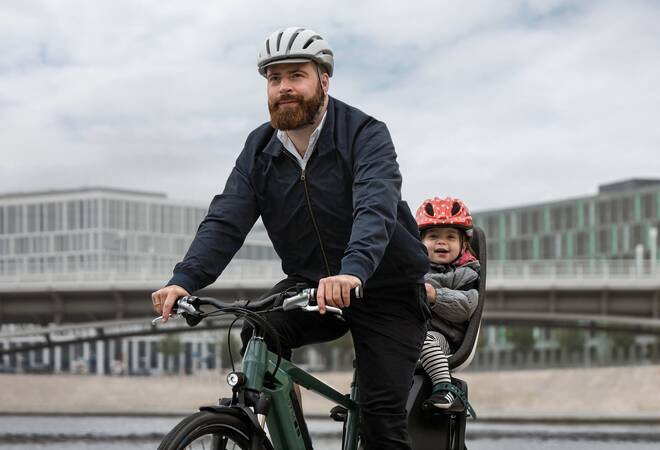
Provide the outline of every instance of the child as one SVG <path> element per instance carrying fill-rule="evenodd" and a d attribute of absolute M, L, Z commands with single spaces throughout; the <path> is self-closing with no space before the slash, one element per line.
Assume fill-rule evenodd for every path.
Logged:
<path fill-rule="evenodd" d="M 461 200 L 454 198 L 441 199 L 436 197 L 423 202 L 417 211 L 416 218 L 422 241 L 427 249 L 430 262 L 430 270 L 425 278 L 426 282 L 427 298 L 432 311 L 431 323 L 421 353 L 421 364 L 431 379 L 433 386 L 432 394 L 423 404 L 423 409 L 447 409 L 453 406 L 456 400 L 455 394 L 443 388 L 442 383 L 451 383 L 447 356 L 457 350 L 463 340 L 469 320 L 477 306 L 478 300 L 479 263 L 469 244 L 473 229 L 473 221 L 468 209 Z"/>

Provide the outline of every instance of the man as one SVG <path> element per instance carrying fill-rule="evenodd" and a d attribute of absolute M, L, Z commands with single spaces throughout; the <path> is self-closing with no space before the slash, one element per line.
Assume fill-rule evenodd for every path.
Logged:
<path fill-rule="evenodd" d="M 317 286 L 320 314 L 298 311 L 270 313 L 267 318 L 280 335 L 285 358 L 290 358 L 292 348 L 337 338 L 350 330 L 353 336 L 366 442 L 369 449 L 410 449 L 406 428 L 405 403 L 425 332 L 428 315 L 422 281 L 428 267 L 427 257 L 419 238 L 416 223 L 407 205 L 400 198 L 401 179 L 393 144 L 385 125 L 362 112 L 327 95 L 334 66 L 333 53 L 326 41 L 312 30 L 294 27 L 275 32 L 267 39 L 258 60 L 258 70 L 267 80 L 268 103 L 271 121 L 251 132 L 221 195 L 215 197 L 184 260 L 177 265 L 168 286 L 152 294 L 155 309 L 167 318 L 176 299 L 214 282 L 243 243 L 254 222 L 261 216 L 287 277 L 270 291 L 278 293 L 298 283 Z M 350 289 L 363 284 L 365 297 L 351 303 Z M 344 308 L 345 321 L 325 312 L 326 305 Z M 244 329 L 244 343 L 251 330 Z"/>

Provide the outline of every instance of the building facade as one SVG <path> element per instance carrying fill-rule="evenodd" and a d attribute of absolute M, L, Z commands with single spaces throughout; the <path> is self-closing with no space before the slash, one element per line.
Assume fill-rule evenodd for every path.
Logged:
<path fill-rule="evenodd" d="M 206 214 L 206 207 L 168 199 L 164 194 L 105 188 L 83 188 L 73 190 L 21 193 L 0 195 L 0 280 L 12 278 L 37 278 L 66 273 L 86 274 L 90 277 L 110 273 L 137 276 L 142 275 L 159 276 L 166 280 L 175 263 L 182 259 L 200 222 Z M 263 226 L 258 222 L 234 259 L 240 260 L 278 260 Z"/>
<path fill-rule="evenodd" d="M 512 208 L 483 211 L 474 213 L 475 223 L 484 229 L 487 237 L 489 260 L 551 260 L 574 259 L 632 259 L 642 257 L 646 259 L 652 256 L 657 259 L 657 231 L 660 227 L 660 180 L 631 179 L 626 181 L 601 185 L 596 195 Z"/>
<path fill-rule="evenodd" d="M 0 195 L 0 286 L 15 286 L 17 282 L 64 280 L 93 281 L 111 279 L 118 281 L 146 280 L 157 286 L 169 278 L 175 264 L 183 258 L 206 211 L 207 207 L 169 199 L 163 194 L 116 189 L 91 187 L 70 190 L 18 193 Z M 48 349 L 0 356 L 0 371 L 22 372 L 39 371 L 57 373 L 136 374 L 188 373 L 204 370 L 215 370 L 221 366 L 221 341 L 226 332 L 217 330 L 182 334 L 170 342 L 161 336 L 147 336 L 64 345 Z M 229 267 L 251 267 L 255 261 L 271 261 L 276 268 L 279 260 L 262 224 L 257 222 Z M 11 349 L 37 342 L 34 337 L 0 339 L 0 349 Z M 0 322 L 0 332 L 9 333 L 31 327 Z M 231 276 L 241 276 L 240 270 Z"/>

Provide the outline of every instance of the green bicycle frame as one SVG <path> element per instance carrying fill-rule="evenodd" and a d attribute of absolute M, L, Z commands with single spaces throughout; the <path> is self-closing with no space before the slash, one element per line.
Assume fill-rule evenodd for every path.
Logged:
<path fill-rule="evenodd" d="M 266 418 L 266 422 L 274 449 L 299 450 L 308 450 L 309 438 L 304 420 L 300 412 L 293 389 L 295 383 L 335 403 L 344 407 L 347 411 L 342 450 L 357 450 L 358 440 L 359 416 L 358 405 L 355 400 L 358 393 L 358 387 L 354 376 L 350 397 L 337 391 L 287 360 L 282 359 L 274 378 L 274 383 L 265 385 L 264 378 L 267 370 L 273 372 L 278 356 L 268 351 L 262 338 L 253 337 L 248 343 L 243 360 L 243 371 L 246 376 L 245 388 L 264 393 L 270 401 L 270 408 Z"/>

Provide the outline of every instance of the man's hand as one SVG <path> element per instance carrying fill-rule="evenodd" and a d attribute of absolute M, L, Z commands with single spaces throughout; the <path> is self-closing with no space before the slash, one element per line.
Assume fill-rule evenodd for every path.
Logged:
<path fill-rule="evenodd" d="M 320 313 L 325 315 L 326 309 L 326 305 L 340 308 L 344 308 L 350 306 L 350 293 L 353 288 L 361 285 L 360 279 L 351 275 L 339 275 L 320 279 L 316 297 Z"/>
<path fill-rule="evenodd" d="M 425 283 L 426 294 L 427 296 L 427 301 L 429 305 L 434 305 L 436 302 L 437 293 L 435 288 L 430 284 L 429 283 Z"/>
<path fill-rule="evenodd" d="M 177 299 L 181 297 L 191 295 L 183 288 L 176 285 L 170 285 L 158 290 L 151 295 L 154 308 L 155 311 L 162 316 L 162 323 L 166 323 L 170 316 L 172 308 Z"/>

